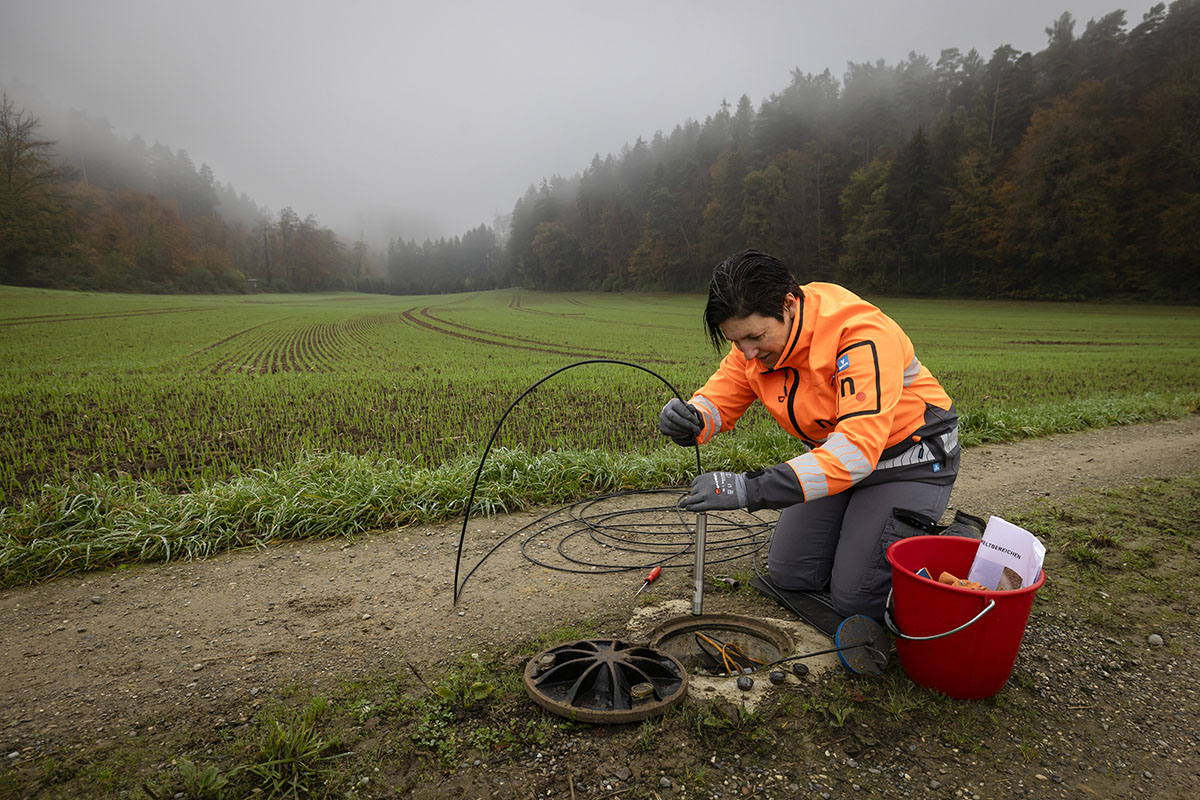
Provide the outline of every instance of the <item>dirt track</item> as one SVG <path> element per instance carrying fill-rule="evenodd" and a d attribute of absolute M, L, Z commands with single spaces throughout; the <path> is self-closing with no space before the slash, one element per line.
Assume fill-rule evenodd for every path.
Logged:
<path fill-rule="evenodd" d="M 265 550 L 238 552 L 200 562 L 141 567 L 77 577 L 0 592 L 0 719 L 5 720 L 0 748 L 31 756 L 84 740 L 104 740 L 135 731 L 149 739 L 178 726 L 237 725 L 274 690 L 289 684 L 310 685 L 395 665 L 401 659 L 420 666 L 464 650 L 521 640 L 564 623 L 631 611 L 640 576 L 627 573 L 581 577 L 538 568 L 524 560 L 515 544 L 501 549 L 471 580 L 458 607 L 451 606 L 454 553 L 462 520 L 386 532 L 359 539 L 288 544 Z M 1200 470 L 1200 417 L 969 449 L 950 506 L 979 515 L 1012 515 L 1045 497 L 1068 497 L 1090 487 L 1109 487 Z M 517 514 L 471 521 L 467 563 L 474 563 L 490 544 L 540 514 Z M 669 571 L 655 588 L 664 597 L 690 597 L 690 574 Z"/>

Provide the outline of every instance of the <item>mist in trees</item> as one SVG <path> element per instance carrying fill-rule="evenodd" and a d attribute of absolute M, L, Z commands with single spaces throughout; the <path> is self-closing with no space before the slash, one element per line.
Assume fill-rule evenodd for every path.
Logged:
<path fill-rule="evenodd" d="M 389 245 L 387 256 L 387 291 L 400 294 L 443 293 L 492 289 L 515 285 L 514 276 L 509 272 L 501 244 L 492 228 L 482 225 L 459 237 L 434 241 L 427 240 L 420 246 L 414 241 L 393 240 Z"/>
<path fill-rule="evenodd" d="M 1121 10 L 1090 22 L 1079 35 L 1072 15 L 1064 13 L 1046 28 L 1047 47 L 1034 55 L 1002 45 L 989 58 L 948 48 L 934 61 L 915 53 L 892 67 L 882 62 L 850 64 L 841 82 L 829 74 L 794 73 L 789 85 L 754 109 L 746 96 L 699 123 L 690 121 L 602 160 L 598 155 L 581 175 L 532 185 L 514 207 L 508 255 L 523 285 L 534 288 L 702 290 L 716 262 L 741 247 L 754 246 L 780 255 L 802 280 L 835 280 L 863 291 L 899 294 L 1063 299 L 1111 297 L 1200 302 L 1200 136 L 1200 105 L 1200 5 L 1193 0 L 1157 5 L 1130 30 Z"/>
<path fill-rule="evenodd" d="M 289 207 L 276 216 L 217 180 L 208 164 L 197 167 L 186 152 L 157 143 L 149 147 L 138 137 L 120 141 L 105 121 L 77 111 L 60 120 L 61 140 L 46 139 L 39 119 L 16 105 L 5 92 L 0 99 L 0 280 L 5 283 L 67 288 L 154 292 L 171 291 L 202 292 L 245 291 L 261 281 L 259 288 L 275 290 L 385 289 L 382 267 L 365 254 L 346 247 L 331 230 L 321 227 L 312 215 L 302 219 Z"/>
<path fill-rule="evenodd" d="M 38 119 L 17 108 L 4 93 L 0 98 L 0 263 L 3 267 L 0 278 L 19 282 L 36 270 L 36 260 L 40 254 L 55 250 L 60 242 L 71 234 L 70 210 L 67 200 L 70 170 L 56 162 L 53 151 L 54 143 L 40 136 Z"/>
<path fill-rule="evenodd" d="M 179 149 L 115 136 L 104 119 L 69 111 L 48 137 L 37 119 L 5 97 L 0 120 L 0 282 L 141 291 L 353 290 L 407 293 L 453 292 L 515 285 L 545 290 L 703 290 L 715 263 L 744 246 L 764 249 L 783 257 L 802 281 L 831 280 L 872 293 L 1044 299 L 1111 298 L 1200 303 L 1200 0 L 1158 4 L 1132 26 L 1119 9 L 1081 27 L 1067 12 L 1048 23 L 1044 50 L 1024 54 L 1005 44 L 989 55 L 946 48 L 935 60 L 912 52 L 898 63 L 851 63 L 842 76 L 793 72 L 787 85 L 755 107 L 747 96 L 721 105 L 701 123 L 692 119 L 591 162 L 579 174 L 542 179 L 515 200 L 511 215 L 447 240 L 391 240 L 385 252 L 375 252 L 360 236 L 349 243 L 301 211 L 263 209 Z"/>

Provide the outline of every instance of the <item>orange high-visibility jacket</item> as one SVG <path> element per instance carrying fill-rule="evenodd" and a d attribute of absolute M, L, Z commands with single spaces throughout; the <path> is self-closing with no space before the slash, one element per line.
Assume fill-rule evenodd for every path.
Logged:
<path fill-rule="evenodd" d="M 897 479 L 952 483 L 958 468 L 957 414 L 949 397 L 927 368 L 917 360 L 911 341 L 898 324 L 873 305 L 841 287 L 823 282 L 804 285 L 794 310 L 791 334 L 775 368 L 767 370 L 758 359 L 748 360 L 733 346 L 711 378 L 690 399 L 705 419 L 699 440 L 702 444 L 721 431 L 730 430 L 757 398 L 785 430 L 803 441 L 811 450 L 782 464 L 745 476 L 750 510 L 781 507 L 834 494 L 856 485 Z"/>

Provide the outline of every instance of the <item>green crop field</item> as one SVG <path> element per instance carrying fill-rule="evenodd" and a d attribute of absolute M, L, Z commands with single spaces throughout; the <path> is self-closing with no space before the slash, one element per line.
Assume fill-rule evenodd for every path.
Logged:
<path fill-rule="evenodd" d="M 4 364 L 0 432 L 0 504 L 31 497 L 43 483 L 62 483 L 75 474 L 123 474 L 182 491 L 201 479 L 220 480 L 250 468 L 269 468 L 315 451 L 384 455 L 428 467 L 479 451 L 505 409 L 525 388 L 556 369 L 586 359 L 628 360 L 660 374 L 686 395 L 704 379 L 717 360 L 701 330 L 702 297 L 673 295 L 549 294 L 506 292 L 431 297 L 319 296 L 184 297 L 97 295 L 0 288 L 0 351 Z M 895 300 L 880 303 L 906 327 L 922 359 L 941 379 L 964 412 L 966 440 L 1000 439 L 1161 415 L 1194 402 L 1200 387 L 1200 316 L 1197 309 Z M 496 443 L 533 450 L 566 449 L 646 452 L 664 444 L 655 429 L 656 412 L 670 395 L 666 386 L 644 372 L 619 366 L 589 365 L 555 376 L 515 409 Z M 1107 404 L 1114 416 L 1089 423 L 1084 417 Z"/>
<path fill-rule="evenodd" d="M 459 513 L 484 446 L 503 413 L 528 387 L 558 369 L 589 359 L 620 359 L 656 372 L 687 396 L 717 364 L 702 327 L 703 297 L 660 294 L 560 294 L 507 291 L 437 296 L 312 295 L 174 296 L 88 294 L 0 287 L 0 529 L 22 546 L 89 525 L 130 526 L 113 515 L 153 516 L 186 503 L 169 499 L 246 493 L 259 505 L 248 523 L 245 499 L 236 500 L 235 542 L 250 528 L 267 526 L 267 537 L 326 534 Z M 1200 314 L 1197 308 L 880 299 L 878 303 L 905 327 L 918 353 L 959 404 L 966 444 L 1177 416 L 1195 411 L 1200 400 Z M 568 369 L 542 384 L 515 408 L 498 435 L 492 484 L 509 487 L 482 500 L 488 509 L 564 499 L 573 493 L 678 483 L 695 469 L 694 454 L 664 443 L 655 421 L 671 390 L 647 371 L 607 363 Z M 704 449 L 705 468 L 752 468 L 796 449 L 763 415 L 751 413 L 734 435 Z M 365 499 L 352 525 L 328 507 L 346 503 L 348 472 Z M 320 496 L 322 522 L 314 522 L 311 508 L 282 523 L 281 506 Z M 182 525 L 173 510 L 159 525 L 165 538 Z M 149 558 L 145 541 L 133 549 Z"/>
<path fill-rule="evenodd" d="M 479 450 L 505 409 L 530 383 L 560 367 L 591 358 L 623 359 L 647 366 L 687 391 L 711 360 L 698 333 L 696 298 L 488 294 L 441 297 L 309 296 L 231 298 L 106 296 L 0 289 L 0 348 L 4 365 L 0 490 L 5 498 L 27 498 L 44 482 L 62 482 L 73 474 L 122 473 L 182 491 L 198 479 L 220 479 L 251 467 L 269 467 L 314 451 L 385 455 L 428 467 Z M 651 449 L 663 444 L 653 425 L 670 391 L 650 375 L 628 368 L 601 365 L 572 370 L 529 397 L 513 414 L 497 444 L 538 448 Z"/>

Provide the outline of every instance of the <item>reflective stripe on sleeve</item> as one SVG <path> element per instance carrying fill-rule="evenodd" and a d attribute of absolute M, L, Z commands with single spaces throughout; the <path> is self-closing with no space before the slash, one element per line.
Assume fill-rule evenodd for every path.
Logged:
<path fill-rule="evenodd" d="M 719 408 L 711 401 L 701 395 L 696 395 L 691 401 L 701 412 L 705 416 L 712 422 L 712 434 L 719 433 L 722 429 L 722 423 Z"/>
<path fill-rule="evenodd" d="M 829 436 L 823 447 L 824 450 L 834 456 L 845 468 L 850 475 L 851 483 L 857 483 L 872 472 L 873 467 L 859 448 L 848 439 L 844 433 L 836 432 Z"/>
<path fill-rule="evenodd" d="M 805 502 L 822 498 L 828 496 L 828 486 L 825 474 L 820 467 L 815 455 L 810 452 L 791 459 L 786 462 L 794 471 L 801 486 Z"/>
<path fill-rule="evenodd" d="M 914 356 L 912 360 L 903 373 L 903 386 L 907 387 L 916 380 L 920 373 L 921 365 L 918 359 Z"/>

